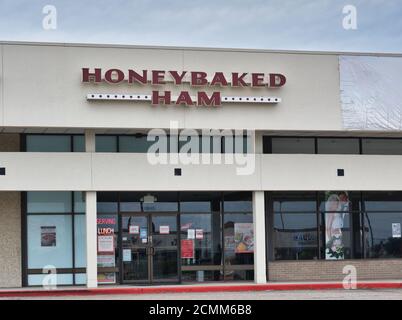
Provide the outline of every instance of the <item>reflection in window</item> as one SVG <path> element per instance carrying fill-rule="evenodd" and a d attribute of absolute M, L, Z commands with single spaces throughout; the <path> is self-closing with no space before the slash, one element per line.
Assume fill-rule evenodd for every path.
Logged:
<path fill-rule="evenodd" d="M 26 134 L 26 146 L 25 151 L 30 152 L 85 152 L 85 140 L 84 135 L 78 135 L 58 134 L 60 135 L 52 134 Z"/>
<path fill-rule="evenodd" d="M 315 138 L 272 138 L 272 153 L 277 154 L 315 154 Z"/>
<path fill-rule="evenodd" d="M 317 140 L 318 154 L 359 154 L 360 152 L 359 139 L 341 138 L 318 138 Z"/>
<path fill-rule="evenodd" d="M 190 214 L 181 214 L 181 239 L 192 239 L 194 242 L 194 259 L 182 259 L 182 265 L 219 265 L 221 262 L 221 257 L 222 251 L 221 249 L 220 218 L 219 214 L 206 213 Z"/>
<path fill-rule="evenodd" d="M 288 212 L 276 212 L 274 215 L 274 254 L 275 260 L 300 260 L 317 259 L 318 257 L 317 221 L 315 212 L 296 213 Z"/>
<path fill-rule="evenodd" d="M 316 193 L 312 192 L 276 192 L 273 197 L 274 205 L 274 211 L 276 212 L 280 211 L 285 212 L 311 212 L 316 211 Z"/>
<path fill-rule="evenodd" d="M 402 139 L 362 139 L 362 153 L 365 154 L 390 155 L 402 155 Z"/>
<path fill-rule="evenodd" d="M 365 234 L 365 238 L 366 258 L 402 258 L 402 240 L 400 232 L 402 221 L 402 212 L 372 212 L 364 214 Z"/>
<path fill-rule="evenodd" d="M 224 235 L 225 257 L 225 266 L 247 264 L 252 265 L 254 262 L 254 242 L 253 219 L 252 213 L 224 213 Z"/>
<path fill-rule="evenodd" d="M 51 192 L 43 191 L 38 191 L 36 192 L 27 192 L 27 213 L 70 213 L 72 210 L 72 203 L 71 205 L 72 197 L 72 192 L 63 192 L 49 191 Z"/>

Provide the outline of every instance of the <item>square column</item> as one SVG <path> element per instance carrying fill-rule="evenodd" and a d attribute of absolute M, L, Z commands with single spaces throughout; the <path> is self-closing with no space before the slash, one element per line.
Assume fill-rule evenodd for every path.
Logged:
<path fill-rule="evenodd" d="M 86 193 L 86 197 L 85 201 L 86 207 L 86 260 L 87 264 L 86 268 L 87 286 L 89 288 L 97 288 L 97 220 L 96 192 L 91 191 Z"/>
<path fill-rule="evenodd" d="M 265 218 L 265 198 L 264 191 L 253 191 L 253 215 L 254 237 L 254 279 L 255 283 L 260 284 L 266 283 L 266 270 L 267 272 L 266 263 L 267 265 L 266 256 L 266 241 Z"/>
<path fill-rule="evenodd" d="M 97 215 L 97 195 L 95 191 L 87 191 L 85 194 L 86 216 L 86 257 L 87 265 L 86 269 L 87 283 L 87 288 L 93 288 L 97 287 L 97 221 L 96 223 Z M 85 130 L 85 152 L 95 152 L 95 132 L 92 130 Z"/>

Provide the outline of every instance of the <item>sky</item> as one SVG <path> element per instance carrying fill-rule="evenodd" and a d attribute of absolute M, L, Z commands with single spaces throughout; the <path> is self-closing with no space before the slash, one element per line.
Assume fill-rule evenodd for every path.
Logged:
<path fill-rule="evenodd" d="M 200 1 L 184 0 L 0 0 L 0 41 L 24 41 L 153 45 L 264 49 L 377 52 L 402 53 L 402 0 L 204 0 Z M 50 24 L 56 29 L 43 28 L 43 20 L 49 21 L 49 14 L 42 12 L 47 4 L 57 9 Z M 350 16 L 350 11 L 343 12 L 344 6 L 354 6 L 357 15 Z M 353 29 L 344 28 L 345 18 L 350 26 L 352 21 L 357 23 Z"/>

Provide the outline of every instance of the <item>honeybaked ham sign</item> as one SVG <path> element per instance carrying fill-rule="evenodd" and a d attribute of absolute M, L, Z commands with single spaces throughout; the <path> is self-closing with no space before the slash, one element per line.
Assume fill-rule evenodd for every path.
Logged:
<path fill-rule="evenodd" d="M 228 74 L 221 72 L 208 73 L 201 71 L 176 71 L 154 70 L 131 70 L 92 68 L 82 68 L 82 82 L 86 84 L 98 84 L 103 83 L 110 84 L 112 89 L 115 85 L 123 84 L 149 86 L 150 88 L 149 92 L 145 94 L 125 93 L 87 93 L 87 100 L 116 100 L 139 101 L 148 101 L 153 105 L 209 106 L 216 107 L 221 106 L 222 103 L 244 103 L 275 104 L 281 102 L 281 98 L 274 96 L 268 96 L 264 95 L 263 91 L 270 92 L 266 89 L 277 89 L 282 87 L 286 84 L 286 79 L 285 75 L 277 73 L 241 73 L 235 72 Z M 223 96 L 221 90 L 228 87 L 237 88 L 246 88 L 250 87 L 259 90 L 260 95 L 252 96 Z M 164 88 L 167 84 L 178 86 L 182 89 L 187 85 L 191 88 L 192 92 L 185 90 L 180 91 L 177 95 L 173 95 L 171 91 Z"/>

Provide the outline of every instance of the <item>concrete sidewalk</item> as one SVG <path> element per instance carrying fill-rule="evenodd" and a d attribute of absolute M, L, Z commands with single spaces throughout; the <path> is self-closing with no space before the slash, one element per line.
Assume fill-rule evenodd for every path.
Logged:
<path fill-rule="evenodd" d="M 343 283 L 339 282 L 270 282 L 264 284 L 257 284 L 250 282 L 246 283 L 236 283 L 222 284 L 212 283 L 172 285 L 146 286 L 104 286 L 91 289 L 84 287 L 59 287 L 53 290 L 45 289 L 41 287 L 35 288 L 22 288 L 0 289 L 0 297 L 30 297 L 75 296 L 112 295 L 152 294 L 163 293 L 195 293 L 218 292 L 232 292 L 286 290 L 286 291 L 301 290 L 321 290 L 344 289 Z M 361 281 L 357 282 L 357 289 L 402 289 L 402 280 L 386 280 L 384 281 Z"/>

